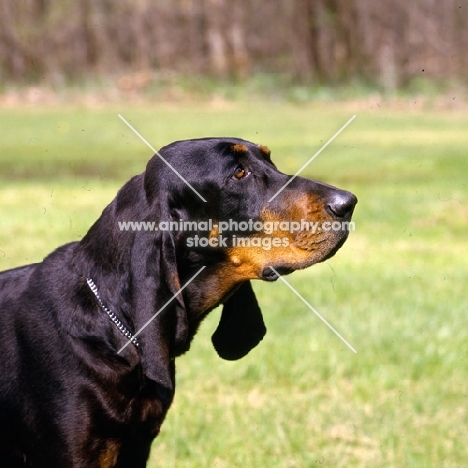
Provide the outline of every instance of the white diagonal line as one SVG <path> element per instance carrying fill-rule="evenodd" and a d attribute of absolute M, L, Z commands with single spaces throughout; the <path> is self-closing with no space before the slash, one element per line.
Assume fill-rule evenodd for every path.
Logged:
<path fill-rule="evenodd" d="M 198 195 L 198 196 L 203 202 L 207 202 L 207 200 L 187 181 L 168 161 L 164 158 L 161 155 L 129 122 L 120 114 L 118 114 L 118 117 L 138 136 L 164 163 L 184 182 L 187 186 L 191 188 L 194 193 Z"/>
<path fill-rule="evenodd" d="M 315 159 L 336 137 L 356 118 L 356 114 L 349 119 L 347 123 L 340 128 L 317 152 L 289 179 L 286 184 L 285 184 L 267 201 L 270 202 L 282 191 Z"/>
<path fill-rule="evenodd" d="M 356 349 L 331 325 L 328 322 L 315 308 L 311 306 L 297 290 L 291 286 L 289 282 L 288 282 L 271 266 L 269 266 L 279 278 L 281 280 L 306 304 L 308 308 L 314 312 L 318 317 L 320 319 L 351 349 L 355 353 L 357 353 Z"/>
<path fill-rule="evenodd" d="M 172 296 L 154 315 L 132 336 L 137 337 L 163 310 L 189 285 L 206 267 L 206 266 L 202 266 L 192 278 Z M 131 342 L 129 340 L 118 352 L 119 355 Z"/>

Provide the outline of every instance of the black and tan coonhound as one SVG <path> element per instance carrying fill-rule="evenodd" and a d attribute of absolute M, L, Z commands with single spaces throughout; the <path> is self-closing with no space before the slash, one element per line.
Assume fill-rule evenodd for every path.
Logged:
<path fill-rule="evenodd" d="M 0 466 L 4 468 L 144 468 L 153 442 L 174 396 L 175 358 L 187 351 L 202 319 L 218 305 L 223 305 L 220 321 L 212 340 L 217 353 L 225 359 L 238 359 L 246 354 L 262 340 L 266 330 L 250 279 L 276 280 L 280 275 L 329 259 L 342 245 L 348 234 L 348 229 L 324 229 L 320 226 L 349 222 L 357 200 L 353 194 L 316 181 L 285 175 L 277 170 L 266 147 L 236 138 L 208 138 L 175 142 L 163 148 L 148 163 L 145 171 L 126 183 L 81 241 L 61 246 L 41 262 L 0 273 Z M 166 229 L 128 229 L 128 223 L 155 222 Z M 174 228 L 184 220 L 193 222 L 190 230 Z M 296 230 L 284 228 L 284 222 L 296 223 Z M 314 223 L 318 228 L 306 229 L 307 222 Z"/>

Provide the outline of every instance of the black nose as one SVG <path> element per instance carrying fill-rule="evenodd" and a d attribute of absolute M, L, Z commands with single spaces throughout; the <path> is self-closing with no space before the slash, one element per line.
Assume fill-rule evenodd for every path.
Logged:
<path fill-rule="evenodd" d="M 355 206 L 357 202 L 356 196 L 349 192 L 340 190 L 336 190 L 330 197 L 326 205 L 328 210 L 334 217 L 339 218 L 350 218 L 353 212 Z"/>

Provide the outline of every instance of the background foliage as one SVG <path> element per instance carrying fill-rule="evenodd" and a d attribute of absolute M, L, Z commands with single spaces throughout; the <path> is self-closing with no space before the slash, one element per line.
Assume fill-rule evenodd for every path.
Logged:
<path fill-rule="evenodd" d="M 89 74 L 99 75 L 122 74 L 121 87 L 143 87 L 153 80 L 169 79 L 175 73 L 187 75 L 209 75 L 219 78 L 232 78 L 241 81 L 256 73 L 275 73 L 283 75 L 285 80 L 306 83 L 352 83 L 356 78 L 390 91 L 423 78 L 467 80 L 468 6 L 464 0 L 428 0 L 375 2 L 371 0 L 196 0 L 84 0 L 77 2 L 70 0 L 0 0 L 0 81 L 45 81 L 58 84 Z M 134 76 L 125 76 L 129 70 L 139 72 Z"/>

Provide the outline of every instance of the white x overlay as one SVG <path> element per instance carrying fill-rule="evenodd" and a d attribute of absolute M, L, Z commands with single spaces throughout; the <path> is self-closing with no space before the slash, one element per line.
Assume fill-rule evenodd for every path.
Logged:
<path fill-rule="evenodd" d="M 355 353 L 357 353 L 356 349 L 312 306 L 302 295 L 271 266 L 270 267 L 284 284 L 293 291 L 296 296 L 330 329 Z M 268 201 L 269 203 L 290 184 L 317 156 L 356 118 L 355 114 L 312 156 Z M 207 202 L 197 190 L 169 163 L 120 113 L 118 116 L 156 155 L 190 188 L 195 192 L 202 201 Z M 205 267 L 203 266 L 174 296 L 163 305 L 155 315 L 134 334 L 134 337 L 138 336 L 181 292 L 198 276 Z M 130 340 L 118 351 L 119 355 L 130 343 Z"/>

